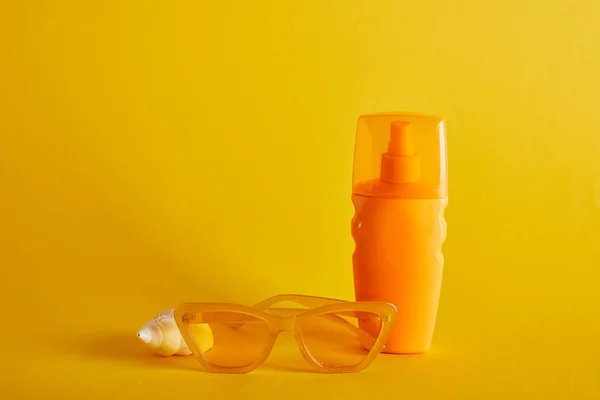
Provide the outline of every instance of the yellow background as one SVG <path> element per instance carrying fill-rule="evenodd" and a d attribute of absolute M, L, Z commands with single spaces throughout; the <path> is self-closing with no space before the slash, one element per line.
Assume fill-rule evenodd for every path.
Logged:
<path fill-rule="evenodd" d="M 0 2 L 0 247 L 2 311 L 0 377 L 2 398 L 340 398 L 506 398 L 600 399 L 600 118 L 598 98 L 600 91 L 600 2 L 594 0 L 412 1 L 15 1 Z M 155 313 L 187 300 L 255 302 L 277 293 L 294 292 L 352 299 L 350 182 L 356 120 L 359 114 L 392 110 L 441 114 L 447 119 L 449 166 L 448 238 L 443 248 L 447 263 L 433 351 L 413 357 L 381 356 L 363 373 L 337 376 L 294 371 L 304 360 L 275 354 L 263 368 L 244 376 L 216 375 L 197 371 L 193 358 L 159 358 L 149 355 L 133 335 Z"/>

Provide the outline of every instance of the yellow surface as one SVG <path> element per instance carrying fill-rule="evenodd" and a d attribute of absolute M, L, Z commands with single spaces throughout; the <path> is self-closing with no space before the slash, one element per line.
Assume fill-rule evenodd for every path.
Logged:
<path fill-rule="evenodd" d="M 508 1 L 173 1 L 1 1 L 0 5 L 0 245 L 2 317 L 0 371 L 0 398 L 205 398 L 377 398 L 576 399 L 600 399 L 600 144 L 598 98 L 600 91 L 600 2 L 594 0 Z M 136 330 L 155 313 L 185 300 L 256 301 L 286 291 L 352 299 L 350 185 L 355 124 L 358 114 L 393 110 L 433 113 L 447 117 L 449 164 L 449 196 L 445 278 L 433 350 L 425 355 L 408 357 L 382 356 L 368 370 L 356 375 L 328 376 L 290 370 L 289 365 L 304 367 L 302 358 L 275 357 L 263 368 L 245 376 L 212 375 L 197 371 L 192 358 L 161 359 L 147 355 L 134 338 Z"/>

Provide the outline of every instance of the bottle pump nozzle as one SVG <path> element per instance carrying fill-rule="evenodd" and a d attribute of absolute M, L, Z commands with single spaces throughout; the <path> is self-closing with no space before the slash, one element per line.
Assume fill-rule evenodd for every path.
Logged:
<path fill-rule="evenodd" d="M 412 133 L 410 129 L 411 123 L 399 120 L 397 121 L 392 121 L 390 127 L 390 138 L 388 144 L 388 151 L 382 155 L 381 164 L 381 180 L 388 183 L 406 183 L 415 182 L 420 179 L 420 162 L 413 139 Z"/>

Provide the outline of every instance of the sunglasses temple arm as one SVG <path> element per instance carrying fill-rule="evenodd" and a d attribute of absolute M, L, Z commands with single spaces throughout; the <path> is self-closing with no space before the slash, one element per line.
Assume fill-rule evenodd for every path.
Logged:
<path fill-rule="evenodd" d="M 262 301 L 254 306 L 255 308 L 262 309 L 266 309 L 278 303 L 285 302 L 293 302 L 300 305 L 304 306 L 308 308 L 316 308 L 327 305 L 333 304 L 346 303 L 347 301 L 335 299 L 321 297 L 301 295 L 287 294 L 283 294 L 272 297 Z"/>
<path fill-rule="evenodd" d="M 331 304 L 345 303 L 346 301 L 334 299 L 300 295 L 278 295 L 265 300 L 255 305 L 255 308 L 263 310 L 267 309 L 278 303 L 289 301 L 310 308 L 315 308 Z M 361 329 L 355 326 L 341 317 L 333 314 L 329 314 L 321 316 L 341 326 L 347 331 L 356 337 L 357 337 L 361 344 L 370 350 L 377 338 L 374 338 Z"/>
<path fill-rule="evenodd" d="M 323 315 L 319 317 L 323 317 L 343 327 L 344 329 L 357 338 L 362 345 L 369 350 L 371 350 L 377 338 L 371 336 L 360 328 L 355 326 L 349 322 L 342 318 L 336 315 Z"/>

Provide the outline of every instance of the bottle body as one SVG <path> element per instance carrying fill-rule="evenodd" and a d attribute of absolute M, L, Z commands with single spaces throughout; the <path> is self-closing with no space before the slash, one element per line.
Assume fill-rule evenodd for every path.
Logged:
<path fill-rule="evenodd" d="M 355 244 L 355 250 L 353 254 L 353 266 L 355 297 L 357 301 L 384 301 L 393 303 L 398 308 L 398 316 L 392 332 L 384 349 L 385 353 L 408 354 L 420 353 L 430 349 L 436 321 L 442 281 L 444 262 L 442 246 L 446 238 L 446 225 L 444 214 L 447 203 L 447 198 L 420 199 L 394 198 L 377 197 L 352 194 L 352 201 L 356 210 L 352 222 L 352 234 Z"/>

